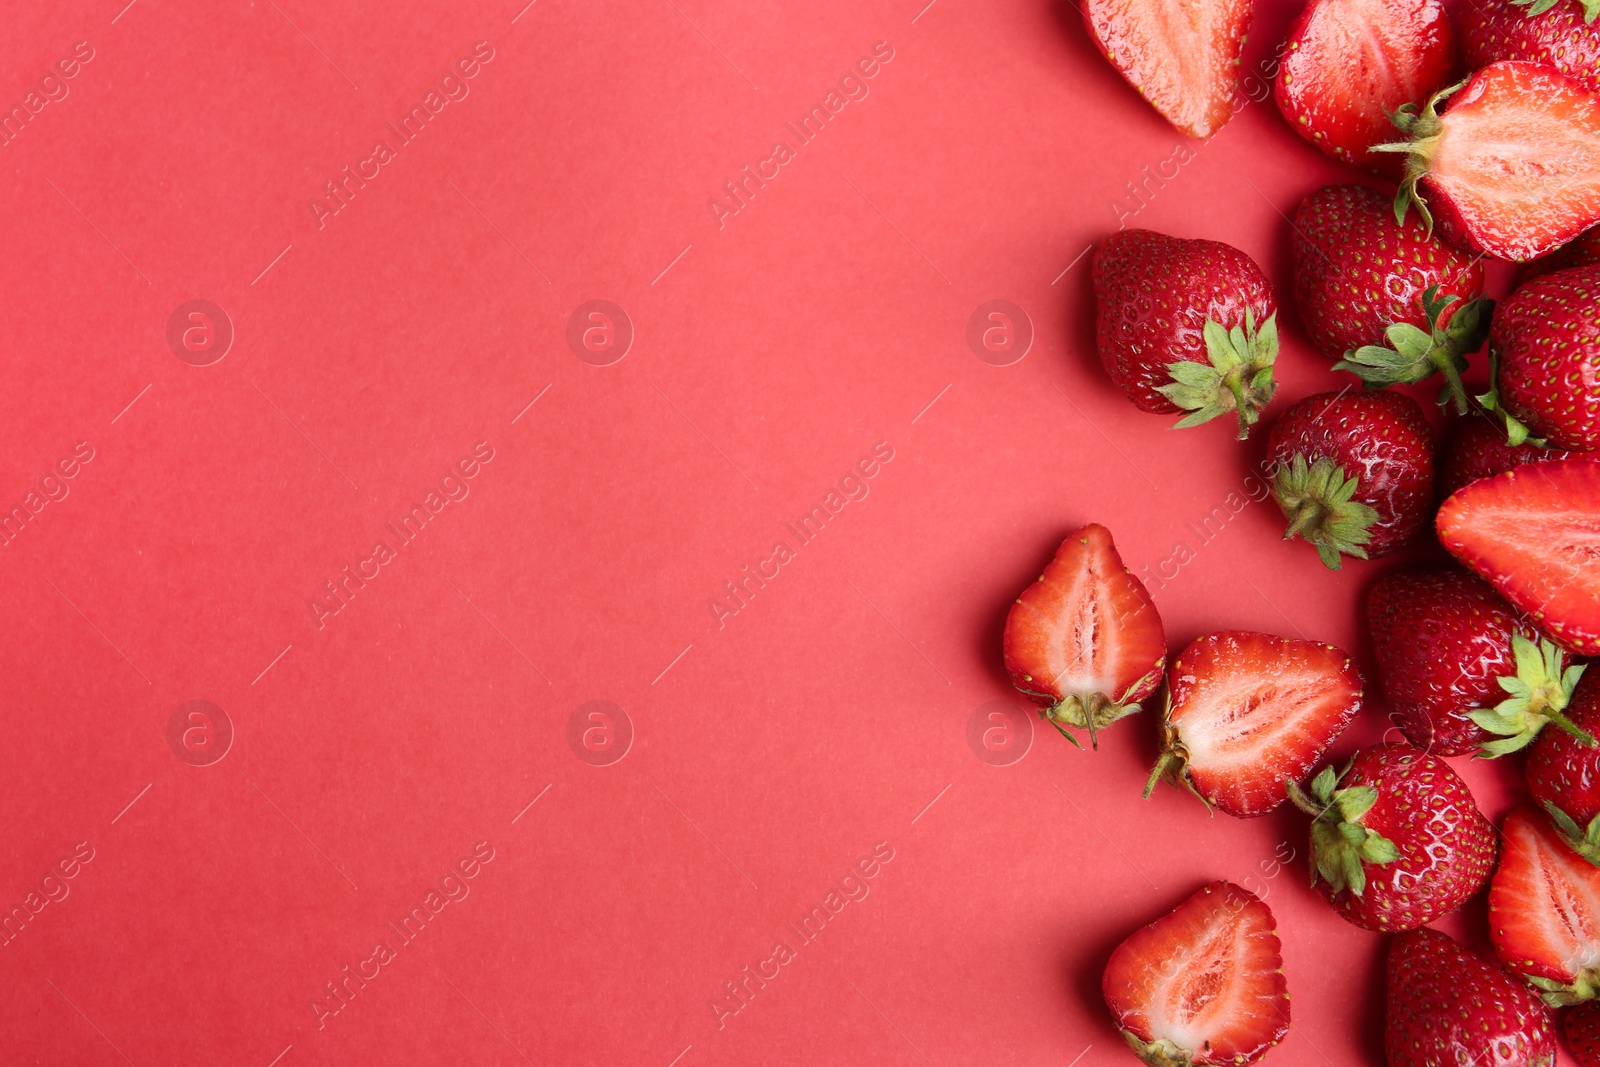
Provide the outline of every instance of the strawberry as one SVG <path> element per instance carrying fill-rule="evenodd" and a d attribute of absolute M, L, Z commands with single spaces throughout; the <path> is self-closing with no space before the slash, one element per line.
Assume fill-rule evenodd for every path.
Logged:
<path fill-rule="evenodd" d="M 1500 594 L 1564 648 L 1585 657 L 1600 654 L 1600 569 L 1594 564 L 1600 551 L 1600 464 L 1580 459 L 1529 464 L 1471 484 L 1452 495 L 1440 508 L 1435 522 L 1441 543 L 1457 558 L 1496 587 Z"/>
<path fill-rule="evenodd" d="M 1204 139 L 1219 130 L 1233 114 L 1245 39 L 1255 0 L 1150 0 L 1134 4 L 1124 0 L 1084 0 L 1081 10 L 1090 34 L 1113 67 L 1172 124 L 1187 135 Z"/>
<path fill-rule="evenodd" d="M 1276 104 L 1295 132 L 1332 157 L 1398 179 L 1401 168 L 1390 156 L 1368 153 L 1369 147 L 1392 140 L 1393 126 L 1388 115 L 1402 104 L 1418 102 L 1452 82 L 1455 72 L 1455 36 L 1440 0 L 1310 0 L 1289 29 L 1275 87 Z"/>
<path fill-rule="evenodd" d="M 1172 911 L 1133 933 L 1112 952 L 1102 979 L 1102 991 L 1113 1018 L 1128 1044 L 1150 1067 L 1241 1067 L 1260 1058 L 1283 1038 L 1290 1025 L 1289 998 L 1274 917 L 1265 902 L 1233 883 L 1216 881 L 1205 886 Z"/>
<path fill-rule="evenodd" d="M 1286 801 L 1284 781 L 1302 779 L 1355 716 L 1363 700 L 1362 680 L 1347 654 L 1333 646 L 1243 631 L 1223 631 L 1198 638 L 1171 665 L 1169 699 L 1163 726 L 1163 749 L 1145 789 L 1146 798 L 1163 777 L 1233 816 L 1248 817 L 1264 814 Z"/>
<path fill-rule="evenodd" d="M 1388 1067 L 1553 1067 L 1556 1057 L 1556 1041 L 1548 1010 L 1535 994 L 1494 965 L 1437 930 L 1419 929 L 1398 935 L 1391 941 L 1386 970 L 1387 993 L 1385 1039 Z"/>
<path fill-rule="evenodd" d="M 1109 236 L 1096 251 L 1092 270 L 1097 304 L 1096 326 L 1098 354 L 1113 381 L 1142 410 L 1157 413 L 1189 412 L 1176 426 L 1191 427 L 1229 412 L 1237 412 L 1240 439 L 1244 439 L 1275 391 L 1273 368 L 1277 354 L 1276 301 L 1266 275 L 1246 254 L 1228 245 L 1210 240 L 1184 240 L 1146 230 L 1125 230 Z"/>
<path fill-rule="evenodd" d="M 1591 1001 L 1563 1012 L 1562 1024 L 1563 1032 L 1578 1067 L 1600 1067 L 1600 1002 Z"/>
<path fill-rule="evenodd" d="M 1503 823 L 1500 865 L 1492 879 L 1488 900 L 1491 943 L 1504 968 L 1528 982 L 1552 1008 L 1600 997 L 1600 871 L 1577 854 L 1552 828 L 1540 813 L 1524 806 L 1511 812 Z"/>
<path fill-rule="evenodd" d="M 1439 496 L 1447 497 L 1471 482 L 1496 475 L 1525 464 L 1572 458 L 1600 459 L 1600 455 L 1544 448 L 1527 442 L 1513 446 L 1508 442 L 1504 431 L 1487 418 L 1474 416 L 1457 420 L 1445 446 L 1439 472 Z"/>
<path fill-rule="evenodd" d="M 1576 735 L 1559 731 L 1547 731 L 1529 749 L 1523 770 L 1532 799 L 1547 812 L 1570 845 L 1591 862 L 1600 867 L 1600 748 L 1584 744 Z M 1589 671 L 1580 679 L 1565 714 L 1579 728 L 1592 732 L 1600 729 L 1600 671 Z"/>
<path fill-rule="evenodd" d="M 1161 619 L 1146 588 L 1125 566 L 1106 527 L 1093 523 L 1069 534 L 1042 575 L 1018 596 L 1008 613 L 1003 639 L 1005 665 L 1015 686 L 1045 707 L 1041 714 L 1076 745 L 1065 725 L 1088 729 L 1092 743 L 1098 729 L 1134 712 L 1159 686 L 1167 654 Z"/>
<path fill-rule="evenodd" d="M 1463 82 L 1435 94 L 1420 110 L 1407 104 L 1394 117 L 1409 142 L 1375 147 L 1375 151 L 1408 152 L 1405 177 L 1395 200 L 1397 216 L 1414 205 L 1428 227 L 1437 219 L 1447 240 L 1466 250 L 1518 262 L 1535 258 L 1565 243 L 1600 221 L 1600 96 L 1553 68 L 1518 60 L 1491 63 Z M 1438 105 L 1448 98 L 1450 106 L 1441 116 Z"/>
<path fill-rule="evenodd" d="M 1313 781 L 1309 797 L 1291 782 L 1288 787 L 1295 804 L 1312 816 L 1313 883 L 1348 922 L 1387 933 L 1417 928 L 1454 909 L 1476 893 L 1489 878 L 1495 855 L 1494 829 L 1476 807 L 1466 784 L 1444 760 L 1404 744 L 1381 744 L 1360 749 L 1340 776 L 1327 767 Z"/>
<path fill-rule="evenodd" d="M 1302 537 L 1315 547 L 1327 568 L 1339 569 L 1342 554 L 1365 558 L 1387 555 L 1411 541 L 1425 524 L 1435 494 L 1431 430 L 1419 405 L 1404 394 L 1390 392 L 1316 393 L 1290 408 L 1272 428 L 1268 442 L 1269 458 L 1275 468 L 1272 490 L 1289 524 L 1284 538 Z"/>
<path fill-rule="evenodd" d="M 1470 68 L 1478 68 L 1500 60 L 1525 60 L 1553 67 L 1586 85 L 1592 91 L 1600 94 L 1600 21 L 1600 0 L 1474 0 L 1456 9 L 1465 57 Z"/>
<path fill-rule="evenodd" d="M 1389 199 L 1364 186 L 1334 185 L 1312 192 L 1298 206 L 1291 221 L 1294 293 L 1303 326 L 1318 351 L 1372 385 L 1417 382 L 1440 371 L 1459 410 L 1467 408 L 1467 395 L 1459 377 L 1467 356 L 1483 345 L 1491 304 L 1483 298 L 1484 272 L 1480 261 L 1443 243 L 1414 218 L 1396 220 Z"/>
<path fill-rule="evenodd" d="M 1480 748 L 1485 755 L 1496 756 L 1528 746 L 1548 721 L 1588 737 L 1563 715 L 1583 667 L 1567 665 L 1560 649 L 1539 637 L 1530 622 L 1513 611 L 1487 584 L 1464 570 L 1455 568 L 1393 571 L 1381 576 L 1368 593 L 1366 615 L 1382 688 L 1403 733 L 1412 744 L 1441 756 L 1459 756 Z"/>
<path fill-rule="evenodd" d="M 1503 412 L 1511 443 L 1519 444 L 1528 439 L 1557 448 L 1584 451 L 1600 450 L 1600 269 L 1599 265 L 1556 271 L 1523 284 L 1502 305 L 1491 330 L 1494 389 L 1481 399 L 1487 408 Z"/>
<path fill-rule="evenodd" d="M 1600 225 L 1587 230 L 1583 234 L 1552 252 L 1526 264 L 1521 272 L 1520 281 L 1526 282 L 1542 275 L 1567 268 L 1600 264 Z"/>

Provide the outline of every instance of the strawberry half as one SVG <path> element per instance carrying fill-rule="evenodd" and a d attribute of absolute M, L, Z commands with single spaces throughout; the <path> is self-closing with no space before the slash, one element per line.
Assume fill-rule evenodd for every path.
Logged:
<path fill-rule="evenodd" d="M 1530 440 L 1556 448 L 1584 451 L 1600 450 L 1600 269 L 1599 265 L 1560 270 L 1525 283 L 1502 304 L 1491 329 L 1494 389 L 1480 399 L 1488 410 L 1502 412 L 1511 444 Z"/>
<path fill-rule="evenodd" d="M 1553 68 L 1521 61 L 1501 61 L 1486 66 L 1461 83 L 1435 94 L 1420 111 L 1409 104 L 1394 116 L 1409 143 L 1379 146 L 1374 150 L 1409 152 L 1404 180 L 1395 200 L 1397 217 L 1415 205 L 1428 227 L 1437 219 L 1447 240 L 1467 250 L 1517 262 L 1532 259 L 1566 243 L 1600 221 L 1600 96 Z M 1440 115 L 1439 104 L 1448 98 L 1449 107 Z"/>
<path fill-rule="evenodd" d="M 1552 1067 L 1556 1058 L 1556 1041 L 1548 1010 L 1536 995 L 1492 963 L 1471 952 L 1445 934 L 1421 928 L 1395 937 L 1390 944 L 1386 975 L 1387 993 L 1385 1039 L 1388 1067 Z"/>
<path fill-rule="evenodd" d="M 1090 33 L 1109 62 L 1173 125 L 1190 136 L 1204 139 L 1219 130 L 1233 114 L 1245 38 L 1255 0 L 1084 0 L 1081 10 Z"/>
<path fill-rule="evenodd" d="M 1517 445 L 1510 444 L 1503 429 L 1479 414 L 1457 420 L 1448 438 L 1439 467 L 1439 495 L 1446 498 L 1472 482 L 1506 472 L 1522 465 L 1567 459 L 1600 459 L 1597 455 L 1542 447 L 1525 441 Z"/>
<path fill-rule="evenodd" d="M 1454 33 L 1439 0 L 1311 0 L 1289 29 L 1275 87 L 1276 104 L 1295 132 L 1332 157 L 1398 179 L 1402 166 L 1390 156 L 1367 153 L 1370 147 L 1392 140 L 1393 128 L 1389 115 L 1403 104 L 1421 102 L 1452 81 L 1455 70 Z"/>
<path fill-rule="evenodd" d="M 1488 900 L 1491 943 L 1505 968 L 1528 982 L 1554 1008 L 1600 997 L 1600 870 L 1578 855 L 1550 826 L 1542 814 L 1530 808 L 1517 808 L 1503 822 L 1500 865 L 1492 879 Z"/>
<path fill-rule="evenodd" d="M 1579 737 L 1563 731 L 1547 731 L 1529 748 L 1523 771 L 1532 799 L 1551 815 L 1553 823 L 1572 847 L 1592 863 L 1600 867 L 1600 748 L 1583 744 Z M 1565 715 L 1576 726 L 1591 733 L 1600 729 L 1600 671 L 1586 671 L 1574 691 Z"/>
<path fill-rule="evenodd" d="M 1591 1001 L 1563 1012 L 1562 1027 L 1569 1048 L 1578 1067 L 1600 1067 L 1600 1001 Z"/>
<path fill-rule="evenodd" d="M 1106 527 L 1092 523 L 1068 535 L 1039 579 L 1020 594 L 1009 611 L 1003 635 L 1004 661 L 1015 687 L 1045 707 L 1041 714 L 1076 745 L 1076 739 L 1063 726 L 1086 727 L 1094 744 L 1096 730 L 1140 709 L 1140 702 L 1157 691 L 1167 651 L 1161 620 L 1147 589 L 1125 566 Z"/>
<path fill-rule="evenodd" d="M 1288 790 L 1297 807 L 1312 816 L 1313 883 L 1345 919 L 1364 928 L 1386 932 L 1415 929 L 1460 906 L 1488 881 L 1495 858 L 1494 828 L 1478 810 L 1464 781 L 1444 760 L 1406 745 L 1373 745 L 1358 751 L 1341 776 L 1328 767 L 1313 781 L 1309 797 L 1291 782 Z"/>
<path fill-rule="evenodd" d="M 1600 464 L 1581 459 L 1524 465 L 1497 476 L 1472 483 L 1451 496 L 1440 508 L 1435 522 L 1441 542 L 1459 560 L 1490 582 L 1515 608 L 1532 617 L 1537 625 L 1563 647 L 1585 657 L 1600 654 L 1600 521 Z"/>
<path fill-rule="evenodd" d="M 1115 384 L 1142 410 L 1157 413 L 1189 412 L 1176 426 L 1190 427 L 1236 411 L 1242 440 L 1274 393 L 1273 369 L 1278 350 L 1275 297 L 1265 273 L 1244 253 L 1222 242 L 1180 239 L 1147 230 L 1125 230 L 1109 236 L 1098 248 L 1093 261 L 1097 346 L 1102 363 Z"/>
<path fill-rule="evenodd" d="M 1260 1058 L 1284 1037 L 1290 1024 L 1289 998 L 1274 918 L 1266 904 L 1245 889 L 1223 880 L 1207 885 L 1169 913 L 1133 933 L 1112 952 L 1103 976 L 1102 993 L 1119 1030 L 1138 1056 L 1153 1067 L 1241 1067 Z"/>
<path fill-rule="evenodd" d="M 1243 631 L 1224 631 L 1198 638 L 1172 664 L 1169 683 L 1170 697 L 1163 724 L 1163 750 L 1145 788 L 1147 798 L 1162 777 L 1193 792 L 1208 804 L 1239 817 L 1258 816 L 1286 801 L 1285 781 L 1302 779 L 1362 707 L 1362 681 L 1347 654 L 1332 646 Z"/>
<path fill-rule="evenodd" d="M 1475 69 L 1500 60 L 1524 60 L 1551 66 L 1587 85 L 1590 90 L 1600 94 L 1600 0 L 1473 0 L 1455 9 L 1468 66 Z"/>

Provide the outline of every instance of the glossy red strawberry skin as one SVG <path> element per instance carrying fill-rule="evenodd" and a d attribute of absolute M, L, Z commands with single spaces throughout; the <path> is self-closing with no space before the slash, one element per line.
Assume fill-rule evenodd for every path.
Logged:
<path fill-rule="evenodd" d="M 1500 864 L 1492 879 L 1488 899 L 1490 935 L 1494 951 L 1507 971 L 1528 980 L 1552 1007 L 1593 998 L 1600 967 L 1600 871 L 1563 841 L 1543 812 L 1524 806 L 1512 811 L 1503 822 Z"/>
<path fill-rule="evenodd" d="M 1268 906 L 1248 890 L 1220 880 L 1207 885 L 1169 913 L 1133 933 L 1113 951 L 1103 974 L 1102 993 L 1118 1028 L 1135 1051 L 1152 1064 L 1191 1063 L 1199 1067 L 1239 1067 L 1257 1061 L 1282 1039 L 1290 1025 L 1289 997 L 1275 921 Z"/>
<path fill-rule="evenodd" d="M 1414 746 L 1443 757 L 1470 754 L 1491 736 L 1468 717 L 1468 712 L 1497 705 L 1505 696 L 1496 679 L 1517 675 L 1511 635 L 1535 636 L 1535 629 L 1507 605 L 1487 583 L 1459 567 L 1387 571 L 1368 589 L 1366 617 L 1382 690 L 1402 732 Z"/>
<path fill-rule="evenodd" d="M 1577 458 L 1600 459 L 1600 455 L 1545 448 L 1529 443 L 1510 445 L 1504 430 L 1477 412 L 1456 420 L 1447 437 L 1439 467 L 1439 495 L 1442 500 L 1472 482 L 1500 474 L 1525 464 Z"/>
<path fill-rule="evenodd" d="M 1287 410 L 1272 428 L 1267 442 L 1270 462 L 1287 466 L 1298 453 L 1311 461 L 1326 456 L 1359 482 L 1355 498 L 1378 512 L 1366 550 L 1374 558 L 1390 553 L 1412 541 L 1427 521 L 1434 498 L 1433 431 L 1417 403 L 1399 392 L 1351 390 L 1341 394 L 1314 394 Z"/>
<path fill-rule="evenodd" d="M 1527 282 L 1501 304 L 1491 326 L 1491 341 L 1499 357 L 1497 384 L 1499 403 L 1537 438 L 1543 439 L 1553 448 L 1581 451 L 1600 449 L 1600 265 L 1562 270 Z"/>
<path fill-rule="evenodd" d="M 1543 730 L 1528 749 L 1524 769 L 1527 785 L 1534 802 L 1542 808 L 1552 805 L 1564 812 L 1582 829 L 1600 815 L 1600 747 L 1586 746 L 1566 730 Z M 1569 721 L 1593 734 L 1600 730 L 1600 668 L 1590 666 L 1580 679 L 1565 713 Z"/>
<path fill-rule="evenodd" d="M 1451 82 L 1456 68 L 1454 31 L 1441 3 L 1432 0 L 1310 0 L 1291 26 L 1273 95 L 1282 114 L 1296 133 L 1335 159 L 1397 179 L 1402 165 L 1398 156 L 1367 152 L 1371 146 L 1395 141 L 1395 130 L 1388 114 L 1405 103 L 1419 103 Z"/>
<path fill-rule="evenodd" d="M 1542 275 L 1574 267 L 1600 265 L 1600 225 L 1587 230 L 1583 234 L 1552 252 L 1525 264 L 1519 279 L 1524 283 Z"/>
<path fill-rule="evenodd" d="M 1224 243 L 1200 239 L 1180 239 L 1152 231 L 1132 229 L 1112 234 L 1096 250 L 1093 267 L 1096 308 L 1097 351 L 1110 378 L 1142 411 L 1173 414 L 1181 410 L 1158 390 L 1172 380 L 1167 365 L 1182 361 L 1205 363 L 1207 359 L 1202 327 L 1208 318 L 1229 329 L 1246 324 L 1248 314 L 1258 326 L 1278 310 L 1270 282 L 1260 267 L 1243 252 Z"/>
<path fill-rule="evenodd" d="M 1403 222 L 1396 221 L 1391 198 L 1365 186 L 1335 185 L 1318 189 L 1302 200 L 1291 219 L 1294 296 L 1302 325 L 1319 352 L 1331 360 L 1366 345 L 1386 346 L 1385 330 L 1394 323 L 1408 323 L 1426 331 L 1432 328 L 1423 309 L 1423 293 L 1437 284 L 1440 294 L 1457 296 L 1457 307 L 1483 294 L 1484 272 L 1480 259 L 1458 251 L 1428 233 L 1418 216 L 1409 213 Z"/>
<path fill-rule="evenodd" d="M 1446 935 L 1430 929 L 1416 929 L 1391 939 L 1387 967 L 1387 1002 L 1385 1036 L 1388 1067 L 1553 1067 L 1557 1043 L 1548 1011 L 1536 995 L 1492 963 L 1472 953 Z"/>
<path fill-rule="evenodd" d="M 1600 1001 L 1590 1001 L 1572 1008 L 1562 1015 L 1562 1028 L 1577 1067 L 1600 1067 Z"/>
<path fill-rule="evenodd" d="M 1416 929 L 1457 908 L 1486 884 L 1495 861 L 1495 830 L 1477 808 L 1463 779 L 1442 759 L 1404 744 L 1370 746 L 1359 750 L 1339 785 L 1345 787 L 1372 785 L 1379 798 L 1361 821 L 1367 828 L 1394 842 L 1401 857 L 1392 863 L 1366 866 L 1367 884 L 1361 897 L 1345 889 L 1333 891 L 1324 880 L 1317 883 L 1320 891 L 1346 920 L 1367 929 L 1388 932 Z"/>
<path fill-rule="evenodd" d="M 1523 60 L 1551 66 L 1586 85 L 1592 91 L 1600 94 L 1600 20 L 1586 22 L 1582 5 L 1576 0 L 1562 0 L 1540 15 L 1528 15 L 1528 7 L 1511 0 L 1473 0 L 1456 9 L 1465 59 L 1469 68 L 1479 68 L 1499 60 Z"/>

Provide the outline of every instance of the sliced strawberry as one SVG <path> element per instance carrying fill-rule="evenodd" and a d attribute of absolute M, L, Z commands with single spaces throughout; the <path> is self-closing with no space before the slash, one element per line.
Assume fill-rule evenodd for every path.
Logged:
<path fill-rule="evenodd" d="M 1172 124 L 1191 137 L 1208 138 L 1232 116 L 1245 37 L 1255 0 L 1086 0 L 1081 9 L 1090 33 L 1111 64 Z"/>
<path fill-rule="evenodd" d="M 1363 703 L 1362 681 L 1347 654 L 1332 646 L 1243 631 L 1223 631 L 1199 638 L 1174 661 L 1170 674 L 1170 699 L 1163 730 L 1163 751 L 1145 789 L 1147 798 L 1162 776 L 1228 813 L 1245 818 L 1266 813 L 1286 801 L 1285 781 L 1301 780 L 1349 723 Z"/>
<path fill-rule="evenodd" d="M 1158 689 L 1167 649 L 1160 617 L 1146 588 L 1125 566 L 1106 527 L 1092 523 L 1068 535 L 1041 576 L 1018 597 L 1009 612 L 1003 637 L 1005 663 L 1015 687 L 1046 707 L 1042 714 L 1077 744 L 1063 724 L 1088 729 L 1092 743 L 1097 729 L 1140 709 L 1139 703 Z"/>
<path fill-rule="evenodd" d="M 1401 104 L 1420 103 L 1451 82 L 1455 69 L 1454 33 L 1439 0 L 1311 0 L 1290 28 L 1275 88 L 1277 106 L 1296 133 L 1335 158 L 1398 179 L 1403 165 L 1390 154 L 1369 154 L 1370 147 L 1393 140 L 1394 127 L 1389 117 Z"/>
<path fill-rule="evenodd" d="M 1441 506 L 1436 521 L 1440 540 L 1451 553 L 1494 585 L 1504 597 L 1564 648 L 1584 656 L 1600 655 L 1600 464 L 1575 459 L 1526 465 L 1471 484 L 1455 493 Z"/>
<path fill-rule="evenodd" d="M 1168 914 L 1132 934 L 1113 951 L 1103 976 L 1102 991 L 1113 1018 L 1134 1051 L 1152 1067 L 1200 1066 L 1241 1067 L 1261 1057 L 1284 1037 L 1290 1024 L 1289 1000 L 1279 940 L 1270 908 L 1256 896 L 1231 882 L 1219 881 L 1207 885 Z"/>
<path fill-rule="evenodd" d="M 1578 855 L 1552 828 L 1542 814 L 1528 807 L 1511 811 L 1502 827 L 1501 863 L 1492 880 L 1488 900 L 1491 942 L 1504 967 L 1532 985 L 1552 1007 L 1600 997 L 1600 870 Z"/>

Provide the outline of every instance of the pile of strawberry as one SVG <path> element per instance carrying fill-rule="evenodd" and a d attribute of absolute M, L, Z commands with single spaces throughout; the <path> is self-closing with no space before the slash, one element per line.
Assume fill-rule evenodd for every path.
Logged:
<path fill-rule="evenodd" d="M 1600 1067 L 1600 744 L 1600 604 L 1600 54 L 1600 0 L 1469 0 L 1451 18 L 1438 0 L 1310 0 L 1279 52 L 1276 104 L 1297 133 L 1327 153 L 1392 184 L 1327 186 L 1304 199 L 1292 216 L 1293 303 L 1306 338 L 1360 387 L 1308 397 L 1272 420 L 1266 447 L 1288 538 L 1304 538 L 1330 569 L 1436 538 L 1448 555 L 1380 574 L 1367 590 L 1366 619 L 1382 694 L 1406 742 L 1362 747 L 1341 770 L 1322 759 L 1369 698 L 1351 656 L 1329 645 L 1237 630 L 1205 634 L 1171 660 L 1155 603 L 1098 524 L 1071 533 L 1039 579 L 1018 597 L 1005 623 L 1004 658 L 1013 682 L 1073 744 L 1159 700 L 1162 748 L 1144 795 L 1165 779 L 1233 817 L 1253 817 L 1290 803 L 1310 817 L 1310 881 L 1349 923 L 1389 935 L 1386 1041 L 1390 1067 L 1549 1067 L 1555 1060 L 1554 1008 L 1581 1065 Z M 1183 414 L 1179 428 L 1230 415 L 1244 440 L 1274 399 L 1280 303 L 1265 273 L 1239 249 L 1134 229 L 1108 237 L 1094 255 L 1098 353 L 1113 381 L 1144 411 Z M 1104 999 L 1129 1045 L 1152 1067 L 1250 1064 L 1279 1042 L 1291 1024 L 1279 937 L 1268 905 L 1238 885 L 1216 881 L 1119 945 L 1103 973 Z M 1238 109 L 1237 77 L 1253 0 L 1084 0 L 1084 20 L 1109 61 L 1176 127 L 1209 137 Z M 1445 757 L 1518 754 L 1530 801 L 1493 827 Z M 1426 926 L 1486 889 L 1493 960 Z M 1450 425 L 1439 446 L 1422 406 L 1397 387 L 1439 376 Z M 1485 296 L 1484 257 L 1525 263 L 1518 286 L 1497 306 Z M 1483 390 L 1465 383 L 1484 367 Z"/>

